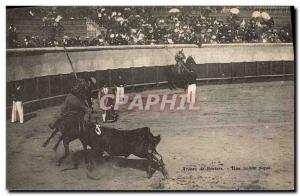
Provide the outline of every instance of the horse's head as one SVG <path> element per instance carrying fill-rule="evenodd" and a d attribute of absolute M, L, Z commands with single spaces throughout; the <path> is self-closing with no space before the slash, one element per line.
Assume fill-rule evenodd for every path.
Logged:
<path fill-rule="evenodd" d="M 192 65 L 196 65 L 196 63 L 193 57 L 192 56 L 188 56 L 188 58 L 186 60 L 186 64 L 190 66 Z"/>

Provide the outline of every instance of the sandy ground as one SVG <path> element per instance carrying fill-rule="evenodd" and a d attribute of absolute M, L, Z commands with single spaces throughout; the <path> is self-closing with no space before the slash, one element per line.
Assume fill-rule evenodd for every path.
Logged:
<path fill-rule="evenodd" d="M 61 144 L 56 153 L 51 148 L 58 139 L 58 135 L 52 140 L 47 148 L 41 148 L 42 144 L 50 134 L 47 124 L 55 113 L 59 110 L 60 106 L 43 109 L 35 112 L 33 117 L 27 120 L 23 125 L 7 122 L 7 189 L 24 190 L 30 189 L 37 190 L 75 190 L 79 189 L 100 190 L 140 189 L 151 190 L 163 189 L 198 190 L 254 190 L 269 189 L 285 190 L 294 188 L 294 82 L 290 81 L 232 84 L 197 86 L 199 111 L 159 111 L 155 108 L 149 111 L 121 111 L 119 121 L 108 126 L 125 129 L 129 129 L 146 126 L 150 127 L 154 135 L 160 134 L 162 139 L 157 148 L 158 152 L 163 156 L 170 178 L 165 180 L 160 172 L 156 172 L 151 179 L 146 179 L 145 162 L 131 155 L 128 159 L 118 157 L 110 158 L 104 163 L 97 166 L 91 175 L 100 179 L 95 181 L 87 177 L 87 171 L 82 159 L 82 147 L 78 141 L 71 142 L 72 155 L 60 167 L 56 166 L 56 162 L 63 152 L 63 148 Z M 72 167 L 72 157 L 80 160 L 79 169 L 62 172 L 61 169 Z M 164 89 L 144 92 L 154 94 L 175 93 L 180 91 L 172 91 Z"/>

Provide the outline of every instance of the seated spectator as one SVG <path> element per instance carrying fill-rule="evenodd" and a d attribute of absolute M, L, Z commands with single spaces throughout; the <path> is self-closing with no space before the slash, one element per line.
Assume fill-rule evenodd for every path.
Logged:
<path fill-rule="evenodd" d="M 202 9 L 197 16 L 191 14 L 192 8 L 181 8 L 179 13 L 152 14 L 154 7 L 107 7 L 85 8 L 74 8 L 66 7 L 64 12 L 59 14 L 57 9 L 53 7 L 49 12 L 39 16 L 36 13 L 35 17 L 39 17 L 43 22 L 41 30 L 46 31 L 47 37 L 40 37 L 36 35 L 29 35 L 22 39 L 18 40 L 17 28 L 12 24 L 8 27 L 7 40 L 8 48 L 27 47 L 35 47 L 76 46 L 94 46 L 117 45 L 136 45 L 161 44 L 196 44 L 200 46 L 203 43 L 241 43 L 245 42 L 250 43 L 256 43 L 261 42 L 265 43 L 292 42 L 292 32 L 289 24 L 276 32 L 274 28 L 274 19 L 266 12 L 255 11 L 246 18 L 242 18 L 238 8 L 231 8 L 217 9 L 215 10 L 227 15 L 223 18 L 219 18 L 209 15 L 210 12 L 208 8 Z M 84 38 L 77 36 L 63 35 L 64 29 L 60 22 L 63 19 L 74 20 L 88 18 L 95 20 L 93 21 L 104 29 L 100 34 L 94 37 L 88 37 Z M 80 9 L 95 9 L 89 13 L 80 11 Z"/>

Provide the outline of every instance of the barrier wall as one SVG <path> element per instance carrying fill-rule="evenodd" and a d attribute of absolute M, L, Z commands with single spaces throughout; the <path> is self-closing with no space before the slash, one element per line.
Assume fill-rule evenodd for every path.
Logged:
<path fill-rule="evenodd" d="M 184 48 L 184 53 L 194 57 L 197 64 L 216 63 L 256 62 L 257 61 L 294 61 L 292 44 L 227 44 L 225 45 L 204 45 L 201 49 L 194 45 L 140 46 L 109 46 L 105 47 L 67 48 L 70 57 L 77 72 L 112 69 L 136 67 L 162 66 L 171 65 L 175 63 L 174 57 L 180 48 Z M 71 68 L 63 48 L 46 48 L 42 49 L 11 49 L 7 50 L 7 81 L 13 81 L 23 79 L 45 76 L 71 73 Z"/>
<path fill-rule="evenodd" d="M 231 44 L 227 45 L 204 45 L 201 49 L 194 45 L 142 46 L 117 46 L 77 48 L 67 48 L 70 57 L 78 74 L 79 77 L 96 77 L 98 88 L 105 84 L 109 86 L 113 85 L 119 76 L 122 76 L 129 88 L 133 86 L 152 85 L 157 85 L 166 83 L 166 78 L 165 73 L 168 66 L 175 63 L 174 56 L 179 49 L 183 48 L 186 55 L 193 55 L 197 64 L 193 68 L 197 73 L 199 82 L 215 80 L 219 81 L 237 79 L 248 79 L 262 77 L 293 77 L 294 73 L 294 65 L 293 48 L 292 44 Z M 34 49 L 11 49 L 7 50 L 7 94 L 10 95 L 10 91 L 17 80 L 22 80 L 24 84 L 25 94 L 24 92 L 25 111 L 30 111 L 61 102 L 73 84 L 74 78 L 71 68 L 63 48 L 36 48 Z M 11 101 L 10 96 L 7 96 L 7 106 L 11 105 Z"/>

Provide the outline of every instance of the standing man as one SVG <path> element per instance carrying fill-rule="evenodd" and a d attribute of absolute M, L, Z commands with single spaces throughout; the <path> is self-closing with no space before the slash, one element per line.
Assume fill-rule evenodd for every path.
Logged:
<path fill-rule="evenodd" d="M 93 90 L 96 84 L 96 79 L 93 77 L 88 78 L 86 79 L 87 87 L 86 97 L 86 101 L 89 107 L 92 108 L 92 98 L 97 99 L 97 94 L 96 96 L 94 92 L 93 94 Z"/>
<path fill-rule="evenodd" d="M 8 40 L 7 39 L 8 47 L 10 48 L 16 48 L 18 45 L 18 39 L 16 27 L 15 28 L 14 24 L 10 24 L 8 31 L 8 38 L 7 36 Z"/>
<path fill-rule="evenodd" d="M 101 103 L 100 105 L 101 101 L 101 98 L 106 95 L 108 95 L 109 90 L 107 86 L 106 85 L 105 83 L 104 85 L 100 90 L 98 96 L 99 107 L 101 111 L 103 109 L 102 118 L 103 122 L 107 121 L 106 120 L 106 110 L 105 110 L 102 108 L 101 107 Z M 107 106 L 108 104 L 107 102 L 109 101 L 106 99 L 104 101 L 104 105 Z"/>
<path fill-rule="evenodd" d="M 116 83 L 114 84 L 116 88 L 116 90 L 115 95 L 116 93 L 115 100 L 115 104 L 119 106 L 119 105 L 123 103 L 124 99 L 124 90 L 125 82 L 123 77 L 123 73 L 121 72 L 120 72 L 117 79 Z M 119 108 L 118 106 L 117 108 Z"/>
<path fill-rule="evenodd" d="M 23 107 L 23 88 L 20 82 L 17 82 L 15 88 L 13 89 L 12 96 L 13 101 L 12 112 L 12 117 L 11 122 L 13 123 L 17 121 L 18 118 L 21 124 L 22 123 L 24 122 Z"/>

